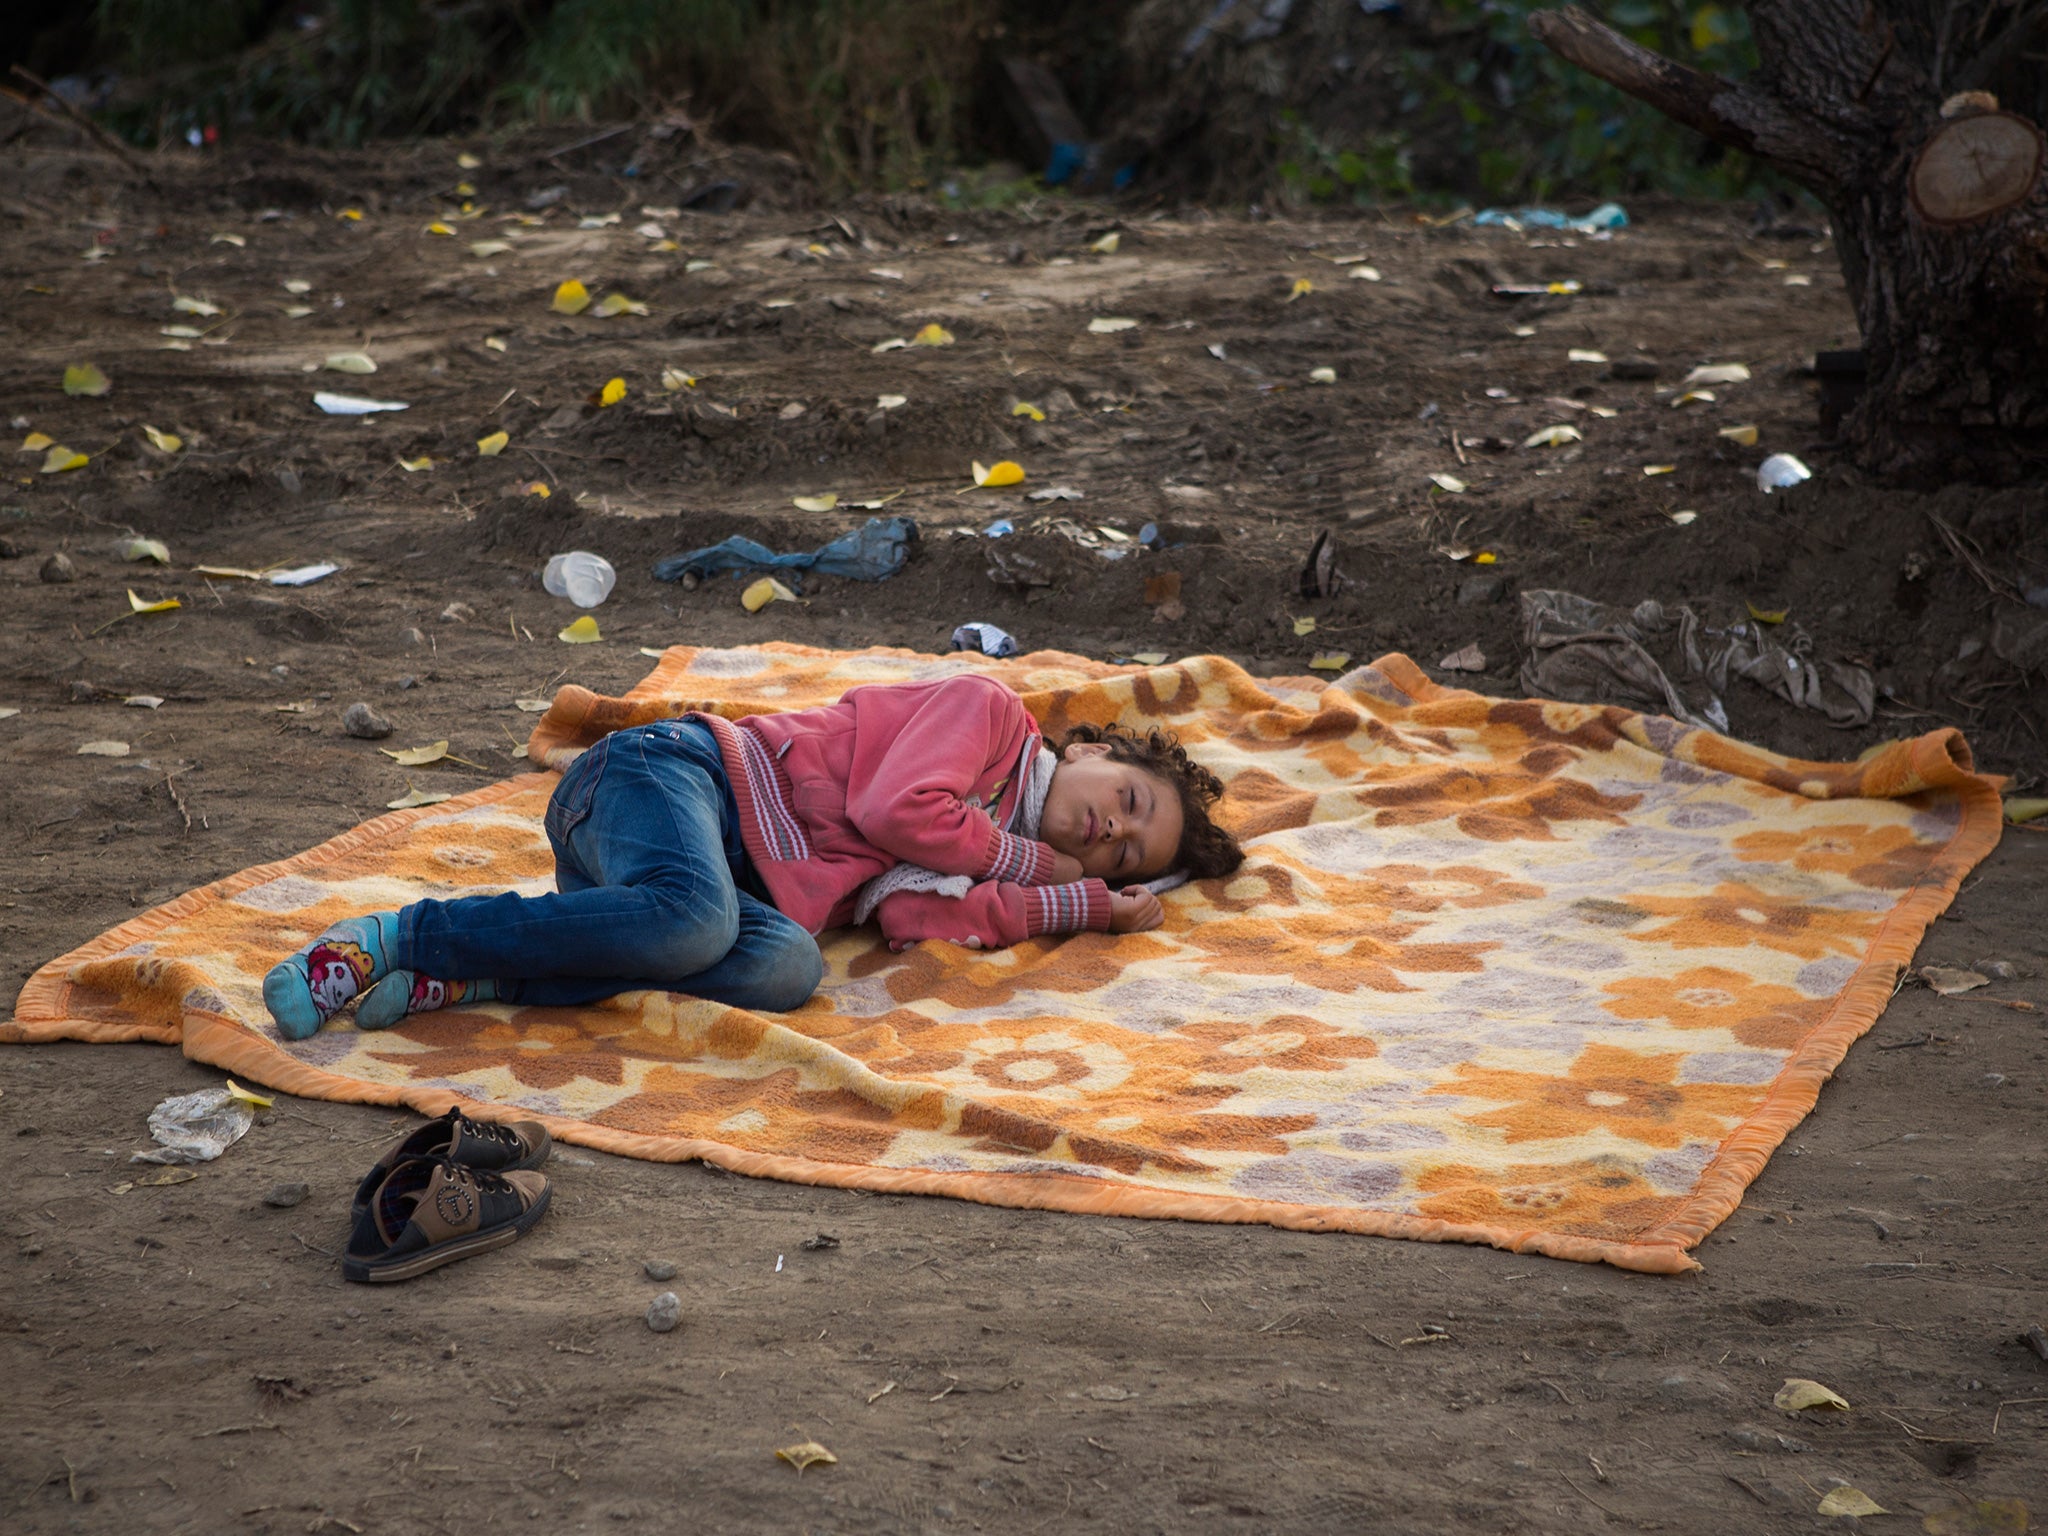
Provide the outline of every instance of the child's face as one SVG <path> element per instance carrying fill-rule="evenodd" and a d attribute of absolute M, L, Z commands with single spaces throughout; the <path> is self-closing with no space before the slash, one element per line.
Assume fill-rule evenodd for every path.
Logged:
<path fill-rule="evenodd" d="M 1178 794 L 1169 782 L 1136 766 L 1110 761 L 1108 743 L 1072 743 L 1064 750 L 1049 787 L 1039 830 L 1043 842 L 1079 861 L 1086 875 L 1103 879 L 1112 886 L 1149 880 L 1167 872 L 1183 832 L 1183 815 Z"/>

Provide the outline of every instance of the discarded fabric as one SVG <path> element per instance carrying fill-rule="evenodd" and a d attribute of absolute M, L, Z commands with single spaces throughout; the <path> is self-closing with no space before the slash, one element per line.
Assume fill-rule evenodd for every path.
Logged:
<path fill-rule="evenodd" d="M 1660 711 L 1688 724 L 1727 734 L 1730 725 L 1722 699 L 1732 675 L 1747 678 L 1798 707 L 1819 712 L 1840 727 L 1862 726 L 1873 718 L 1876 680 L 1868 668 L 1842 661 L 1812 658 L 1814 642 L 1797 624 L 1779 624 L 1768 638 L 1761 624 L 1748 620 L 1717 628 L 1683 605 L 1670 609 L 1650 598 L 1630 609 L 1600 604 L 1568 592 L 1537 590 L 1520 593 L 1523 639 L 1528 651 L 1521 672 L 1521 685 L 1533 694 L 1579 702 L 1615 703 Z M 1672 657 L 1673 667 L 1694 686 L 1682 691 L 1649 645 L 1654 640 Z"/>
<path fill-rule="evenodd" d="M 910 518 L 896 516 L 871 518 L 860 528 L 847 532 L 811 552 L 777 554 L 754 540 L 735 535 L 720 543 L 663 560 L 653 567 L 654 578 L 672 582 L 687 574 L 701 577 L 720 572 L 765 569 L 806 571 L 870 581 L 883 580 L 901 570 L 918 535 L 917 524 Z"/>
<path fill-rule="evenodd" d="M 1004 658 L 1019 654 L 1019 647 L 1013 637 L 995 625 L 976 622 L 959 625 L 952 634 L 952 646 L 954 650 L 978 650 L 989 657 Z"/>

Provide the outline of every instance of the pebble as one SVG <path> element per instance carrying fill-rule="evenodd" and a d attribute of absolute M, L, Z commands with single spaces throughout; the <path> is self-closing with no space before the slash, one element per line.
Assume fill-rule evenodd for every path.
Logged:
<path fill-rule="evenodd" d="M 24 546 L 9 538 L 0 537 L 0 559 L 11 560 L 21 558 L 27 551 Z"/>
<path fill-rule="evenodd" d="M 389 720 L 377 713 L 365 702 L 358 702 L 349 706 L 342 714 L 342 727 L 349 736 L 368 740 L 383 739 L 392 735 L 393 727 Z"/>
<path fill-rule="evenodd" d="M 1507 582 L 1505 577 L 1490 572 L 1469 577 L 1462 581 L 1457 589 L 1456 600 L 1460 605 L 1474 605 L 1497 602 L 1507 593 Z"/>
<path fill-rule="evenodd" d="M 644 1262 L 643 1269 L 648 1278 L 660 1282 L 664 1282 L 673 1279 L 678 1272 L 676 1264 L 663 1260 L 649 1260 Z"/>
<path fill-rule="evenodd" d="M 56 584 L 73 582 L 77 575 L 75 565 L 66 554 L 60 551 L 49 556 L 40 568 L 39 575 L 42 582 Z"/>
<path fill-rule="evenodd" d="M 416 646 L 425 643 L 425 637 L 422 631 L 416 627 L 408 627 L 401 632 L 400 637 L 401 641 L 409 646 Z"/>
<path fill-rule="evenodd" d="M 309 1184 L 301 1181 L 281 1181 L 273 1184 L 263 1197 L 263 1204 L 274 1208 L 285 1209 L 296 1207 L 306 1199 L 310 1193 Z"/>
<path fill-rule="evenodd" d="M 664 1333 L 674 1330 L 681 1320 L 681 1305 L 678 1295 L 672 1291 L 664 1291 L 650 1303 L 646 1313 L 646 1324 L 653 1332 Z"/>

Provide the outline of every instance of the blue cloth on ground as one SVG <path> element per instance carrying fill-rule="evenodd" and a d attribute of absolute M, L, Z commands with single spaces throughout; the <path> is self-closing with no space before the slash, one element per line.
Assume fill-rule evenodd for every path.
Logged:
<path fill-rule="evenodd" d="M 1533 228 L 1556 228 L 1588 233 L 1625 227 L 1629 222 L 1626 212 L 1619 204 L 1608 202 L 1582 216 L 1574 217 L 1556 209 L 1541 207 L 1511 209 L 1487 208 L 1473 217 L 1476 226 L 1506 226 L 1512 224 Z"/>
<path fill-rule="evenodd" d="M 754 540 L 735 535 L 717 544 L 662 560 L 651 569 L 655 579 L 673 582 L 686 574 L 702 577 L 719 572 L 765 569 L 808 571 L 872 581 L 882 580 L 898 572 L 908 561 L 910 544 L 917 538 L 917 526 L 911 518 L 895 516 L 871 518 L 861 527 L 837 537 L 814 551 L 778 554 Z"/>

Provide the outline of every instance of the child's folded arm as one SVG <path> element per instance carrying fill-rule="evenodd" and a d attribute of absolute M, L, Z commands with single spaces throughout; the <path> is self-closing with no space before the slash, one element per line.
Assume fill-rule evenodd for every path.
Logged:
<path fill-rule="evenodd" d="M 965 797 L 999 754 L 1020 754 L 1030 723 L 1015 695 L 984 677 L 962 676 L 935 690 L 910 719 L 892 723 L 887 739 L 857 741 L 846 801 L 847 817 L 872 845 L 895 858 L 946 874 L 1038 885 L 1051 875 L 1056 855 L 1047 844 L 1005 833 L 985 811 L 966 803 Z"/>
<path fill-rule="evenodd" d="M 1055 886 L 1026 886 L 1008 881 L 982 881 L 960 899 L 933 892 L 901 891 L 887 897 L 876 911 L 890 948 L 899 950 L 926 939 L 976 944 L 985 949 L 1008 947 L 1034 935 L 1109 930 L 1112 909 L 1108 886 L 1094 878 Z"/>

